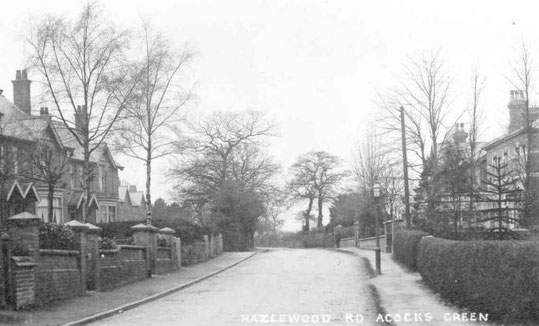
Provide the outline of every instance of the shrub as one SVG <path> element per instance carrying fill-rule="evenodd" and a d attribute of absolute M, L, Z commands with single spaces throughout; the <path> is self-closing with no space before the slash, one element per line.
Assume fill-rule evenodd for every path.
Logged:
<path fill-rule="evenodd" d="M 43 249 L 73 250 L 77 250 L 76 244 L 73 231 L 67 226 L 56 224 L 41 222 L 40 225 L 40 248 Z"/>
<path fill-rule="evenodd" d="M 409 268 L 414 271 L 416 270 L 417 250 L 418 244 L 422 237 L 429 235 L 425 232 L 412 230 L 400 230 L 402 231 L 395 232 L 395 236 L 393 240 L 393 256 L 395 260 L 403 264 Z"/>
<path fill-rule="evenodd" d="M 302 238 L 302 244 L 304 248 L 326 248 L 330 247 L 330 248 L 334 246 L 333 239 L 333 235 L 331 234 L 317 233 L 307 233 L 309 234 L 305 234 Z"/>
<path fill-rule="evenodd" d="M 169 227 L 175 230 L 175 236 L 181 238 L 182 244 L 191 244 L 197 241 L 203 241 L 203 234 L 209 234 L 209 231 L 201 226 L 193 222 L 187 220 L 181 219 L 177 219 L 172 221 L 168 221 L 157 219 L 154 222 L 154 226 L 159 227 L 157 228 Z"/>
<path fill-rule="evenodd" d="M 132 232 L 131 227 L 140 223 L 144 223 L 146 222 L 129 221 L 127 222 L 115 222 L 99 224 L 97 225 L 102 228 L 101 234 L 103 238 L 118 239 L 126 239 L 132 237 Z"/>
<path fill-rule="evenodd" d="M 417 265 L 425 283 L 449 301 L 472 311 L 490 314 L 488 319 L 503 321 L 539 321 L 539 246 L 538 242 L 514 241 L 454 241 L 435 238 L 424 238 L 419 242 Z"/>
<path fill-rule="evenodd" d="M 116 249 L 118 246 L 117 241 L 116 243 L 115 239 L 106 237 L 102 237 L 99 242 L 99 249 L 105 249 L 109 250 L 112 249 Z"/>

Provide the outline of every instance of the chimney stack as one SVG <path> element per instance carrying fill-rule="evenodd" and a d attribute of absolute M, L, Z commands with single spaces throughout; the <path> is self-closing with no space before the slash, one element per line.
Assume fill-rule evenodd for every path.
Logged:
<path fill-rule="evenodd" d="M 508 105 L 509 113 L 509 121 L 508 132 L 510 133 L 523 128 L 523 115 L 525 111 L 526 101 L 524 91 L 520 90 L 510 90 L 510 100 Z"/>
<path fill-rule="evenodd" d="M 12 81 L 13 85 L 13 104 L 26 114 L 31 115 L 31 96 L 30 87 L 31 81 L 27 77 L 27 70 L 16 70 L 16 78 Z"/>
<path fill-rule="evenodd" d="M 85 122 L 87 113 L 86 106 L 84 105 L 77 105 L 76 111 L 74 116 L 75 120 L 75 126 L 77 130 L 77 131 L 81 132 L 82 131 L 87 127 Z"/>
<path fill-rule="evenodd" d="M 129 192 L 137 192 L 137 188 L 136 185 L 130 185 L 129 188 Z"/>
<path fill-rule="evenodd" d="M 457 148 L 460 149 L 464 149 L 466 146 L 466 142 L 468 135 L 469 134 L 465 131 L 465 127 L 464 123 L 456 123 L 455 126 L 455 130 L 453 136 L 454 142 Z"/>
<path fill-rule="evenodd" d="M 40 116 L 47 116 L 49 115 L 48 108 L 49 107 L 41 107 L 40 110 Z"/>

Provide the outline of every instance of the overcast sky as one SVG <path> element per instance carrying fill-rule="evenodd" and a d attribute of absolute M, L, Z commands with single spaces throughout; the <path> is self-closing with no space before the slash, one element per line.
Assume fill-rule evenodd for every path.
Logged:
<path fill-rule="evenodd" d="M 353 147 L 374 123 L 377 112 L 374 99 L 376 93 L 396 84 L 408 57 L 438 50 L 453 78 L 453 111 L 461 110 L 470 100 L 470 74 L 476 66 L 487 78 L 484 103 L 487 115 L 485 138 L 489 139 L 500 134 L 507 123 L 507 106 L 511 86 L 507 79 L 511 72 L 511 64 L 516 58 L 522 40 L 528 44 L 534 60 L 539 60 L 539 33 L 536 4 L 532 1 L 347 1 L 324 0 L 286 1 L 227 1 L 195 0 L 191 1 L 131 0 L 102 2 L 106 15 L 124 27 L 137 27 L 142 17 L 148 19 L 178 45 L 188 42 L 198 54 L 190 72 L 198 84 L 196 91 L 198 102 L 190 109 L 193 116 L 216 110 L 233 110 L 254 109 L 266 111 L 279 125 L 279 136 L 271 141 L 270 150 L 286 169 L 300 154 L 313 150 L 325 150 L 349 161 Z M 3 3 L 0 24 L 0 86 L 9 99 L 12 95 L 11 81 L 16 71 L 25 67 L 24 35 L 32 18 L 48 13 L 72 15 L 80 10 L 82 2 L 53 0 L 26 0 Z M 143 168 L 119 158 L 126 167 L 120 178 L 144 188 Z M 153 198 L 161 197 L 170 198 L 163 174 L 167 164 L 164 160 L 155 171 Z"/>

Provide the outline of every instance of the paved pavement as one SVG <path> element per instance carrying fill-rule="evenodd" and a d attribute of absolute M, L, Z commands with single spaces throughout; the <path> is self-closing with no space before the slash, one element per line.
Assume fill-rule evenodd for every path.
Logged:
<path fill-rule="evenodd" d="M 407 270 L 398 264 L 391 258 L 391 254 L 382 252 L 381 257 L 381 268 L 382 274 L 372 279 L 371 282 L 375 286 L 380 297 L 380 303 L 389 318 L 393 319 L 393 325 L 405 325 L 409 326 L 422 325 L 446 326 L 473 325 L 487 325 L 487 322 L 475 322 L 471 321 L 472 317 L 479 319 L 479 312 L 465 312 L 459 311 L 456 307 L 450 306 L 445 303 L 434 293 L 423 284 L 419 273 L 411 272 Z M 370 261 L 372 267 L 375 267 L 375 252 L 372 250 L 364 250 L 356 248 L 343 248 L 342 250 L 354 253 L 360 257 L 364 257 Z"/>
<path fill-rule="evenodd" d="M 178 271 L 165 275 L 158 275 L 146 280 L 128 285 L 112 291 L 104 292 L 90 292 L 85 296 L 59 302 L 54 305 L 49 305 L 39 310 L 25 311 L 0 311 L 0 325 L 61 325 L 71 323 L 93 315 L 110 311 L 114 309 L 150 298 L 189 284 L 237 263 L 255 254 L 251 252 L 228 253 L 226 252 L 206 262 L 187 267 L 183 267 Z"/>
<path fill-rule="evenodd" d="M 196 285 L 184 290 L 116 316 L 98 321 L 94 325 L 187 325 L 191 326 L 204 325 L 222 326 L 227 325 L 250 325 L 265 324 L 342 325 L 363 319 L 362 325 L 374 325 L 377 312 L 368 284 L 369 276 L 364 265 L 356 256 L 335 251 L 316 249 L 279 249 L 260 254 L 233 268 Z"/>

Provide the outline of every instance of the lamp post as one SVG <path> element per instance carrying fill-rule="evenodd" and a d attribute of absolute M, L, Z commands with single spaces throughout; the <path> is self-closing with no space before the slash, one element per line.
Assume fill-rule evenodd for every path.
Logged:
<path fill-rule="evenodd" d="M 376 272 L 379 276 L 381 273 L 381 252 L 379 234 L 379 220 L 378 205 L 380 200 L 381 188 L 380 184 L 376 180 L 373 186 L 373 194 L 375 202 L 375 231 L 376 239 L 375 258 Z"/>

